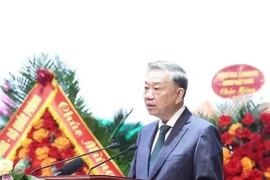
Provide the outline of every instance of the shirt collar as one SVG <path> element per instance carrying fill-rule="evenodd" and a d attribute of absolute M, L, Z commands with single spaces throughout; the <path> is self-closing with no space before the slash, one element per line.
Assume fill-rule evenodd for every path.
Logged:
<path fill-rule="evenodd" d="M 185 106 L 184 105 L 170 118 L 166 124 L 167 125 L 171 127 L 173 127 L 176 122 L 183 112 L 185 110 Z M 165 124 L 161 121 L 163 120 L 159 120 L 159 128 L 163 125 Z"/>

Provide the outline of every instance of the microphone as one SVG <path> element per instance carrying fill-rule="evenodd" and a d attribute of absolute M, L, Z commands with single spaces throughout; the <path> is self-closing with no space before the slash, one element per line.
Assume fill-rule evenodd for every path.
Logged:
<path fill-rule="evenodd" d="M 55 176 L 62 175 L 70 175 L 76 172 L 82 168 L 84 166 L 84 162 L 82 158 L 78 158 L 76 159 L 71 161 L 66 164 L 60 168 L 60 169 L 56 174 Z"/>
<path fill-rule="evenodd" d="M 132 145 L 127 149 L 113 156 L 108 159 L 106 159 L 106 160 L 101 162 L 89 169 L 88 174 L 89 176 L 90 174 L 90 172 L 95 168 L 107 162 L 108 161 L 109 161 L 114 158 L 124 153 L 126 153 L 124 152 L 131 150 L 129 151 L 136 150 L 137 149 L 137 145 L 135 144 Z"/>
<path fill-rule="evenodd" d="M 120 143 L 118 142 L 114 142 L 116 143 L 113 143 L 110 145 L 104 148 L 89 152 L 73 157 L 59 161 L 56 162 L 48 165 L 37 168 L 33 170 L 30 174 L 31 175 L 35 172 L 39 170 L 47 168 L 61 163 L 75 159 L 79 157 L 80 157 L 93 153 L 104 150 L 109 149 L 114 149 L 119 147 L 120 145 Z"/>

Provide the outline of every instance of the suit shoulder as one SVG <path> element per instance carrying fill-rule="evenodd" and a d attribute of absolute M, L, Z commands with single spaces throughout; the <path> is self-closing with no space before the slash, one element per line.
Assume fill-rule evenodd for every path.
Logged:
<path fill-rule="evenodd" d="M 203 129 L 208 128 L 217 128 L 214 124 L 207 120 L 196 115 L 192 115 L 191 118 L 190 123 L 191 121 L 192 126 L 197 126 Z"/>

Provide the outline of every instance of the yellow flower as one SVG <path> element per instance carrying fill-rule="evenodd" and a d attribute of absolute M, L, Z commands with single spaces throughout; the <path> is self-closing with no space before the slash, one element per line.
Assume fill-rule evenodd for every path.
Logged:
<path fill-rule="evenodd" d="M 41 175 L 44 176 L 53 176 L 52 168 L 49 167 L 49 168 L 42 169 L 42 171 Z"/>
<path fill-rule="evenodd" d="M 0 159 L 0 176 L 4 174 L 9 174 L 13 169 L 13 162 L 9 160 L 4 159 Z"/>
<path fill-rule="evenodd" d="M 229 129 L 229 133 L 233 135 L 234 135 L 237 128 L 242 127 L 242 124 L 240 123 L 234 123 L 236 124 L 232 124 Z"/>
<path fill-rule="evenodd" d="M 247 157 L 245 157 L 241 159 L 241 163 L 243 171 L 243 172 L 247 171 L 251 171 L 255 164 L 254 161 L 253 161 L 249 158 Z"/>
<path fill-rule="evenodd" d="M 29 149 L 27 148 L 21 148 L 18 153 L 18 157 L 21 159 L 25 159 L 26 158 L 29 151 Z"/>
<path fill-rule="evenodd" d="M 40 160 L 44 159 L 48 157 L 49 149 L 48 147 L 38 147 L 35 151 L 35 153 L 37 157 L 37 159 L 41 159 Z"/>
<path fill-rule="evenodd" d="M 264 172 L 264 175 L 267 179 L 268 180 L 270 179 L 270 168 L 267 168 L 267 171 Z"/>
<path fill-rule="evenodd" d="M 26 140 L 22 142 L 22 146 L 25 148 L 28 148 L 29 144 L 32 143 L 33 140 L 29 138 L 26 139 Z"/>
<path fill-rule="evenodd" d="M 41 128 L 37 130 L 33 133 L 33 139 L 39 142 L 44 138 L 48 137 L 49 133 L 49 131 L 43 128 Z"/>
<path fill-rule="evenodd" d="M 55 158 L 51 158 L 49 157 L 47 158 L 43 160 L 42 159 L 41 166 L 45 166 L 53 163 L 57 161 L 56 160 Z"/>
<path fill-rule="evenodd" d="M 33 124 L 34 129 L 38 129 L 42 127 L 43 125 L 43 119 L 40 119 L 35 122 Z"/>
<path fill-rule="evenodd" d="M 227 164 L 229 161 L 231 157 L 230 150 L 228 148 L 224 147 L 223 148 L 223 160 L 224 164 Z"/>
<path fill-rule="evenodd" d="M 65 137 L 59 137 L 55 139 L 53 145 L 57 147 L 57 148 L 61 150 L 61 149 L 65 149 L 65 148 L 69 147 L 70 143 L 70 141 Z"/>

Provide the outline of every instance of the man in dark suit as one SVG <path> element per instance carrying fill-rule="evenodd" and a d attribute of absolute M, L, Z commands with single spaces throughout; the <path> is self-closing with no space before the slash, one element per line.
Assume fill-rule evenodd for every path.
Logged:
<path fill-rule="evenodd" d="M 129 177 L 133 178 L 153 180 L 223 180 L 223 164 L 222 145 L 219 131 L 214 125 L 206 120 L 192 114 L 184 104 L 184 98 L 187 90 L 188 80 L 185 71 L 175 63 L 165 61 L 149 62 L 145 85 L 144 98 L 147 109 L 150 115 L 156 116 L 160 119 L 144 127 L 138 134 L 137 143 L 138 148 L 133 159 L 129 174 Z"/>

